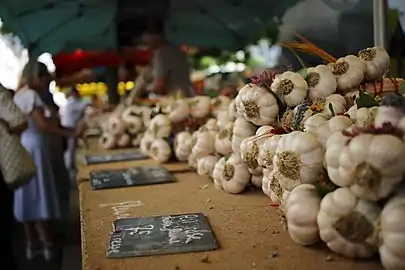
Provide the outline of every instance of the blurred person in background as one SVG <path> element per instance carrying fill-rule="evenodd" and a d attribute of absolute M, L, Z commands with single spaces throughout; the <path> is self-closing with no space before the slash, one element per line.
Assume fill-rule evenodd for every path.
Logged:
<path fill-rule="evenodd" d="M 1 227 L 4 232 L 2 242 L 0 246 L 0 259 L 1 263 L 11 270 L 18 270 L 13 251 L 13 223 L 14 219 L 13 210 L 13 191 L 9 189 L 4 180 L 1 171 L 0 173 L 0 213 L 2 214 Z M 14 92 L 15 91 L 4 88 L 0 83 L 0 87 L 2 91 L 9 91 L 9 97 L 6 101 L 10 106 L 4 106 L 0 108 L 0 122 L 9 127 L 10 132 L 16 135 L 20 135 L 27 127 L 26 123 L 16 126 L 11 129 L 9 123 L 15 122 L 14 119 L 20 119 L 22 113 L 16 106 L 13 100 Z"/>
<path fill-rule="evenodd" d="M 84 117 L 86 108 L 91 105 L 91 103 L 80 100 L 80 93 L 76 87 L 71 87 L 67 93 L 67 103 L 64 110 L 64 113 L 61 119 L 62 126 L 67 129 L 74 130 L 76 129 L 78 125 L 80 120 Z M 65 160 L 65 164 L 69 171 L 71 176 L 71 180 L 75 180 L 76 170 L 76 156 L 77 138 L 73 137 L 68 139 L 67 148 L 64 156 Z"/>
<path fill-rule="evenodd" d="M 28 259 L 32 259 L 36 255 L 36 251 L 41 250 L 46 260 L 52 259 L 52 251 L 54 244 L 54 240 L 51 232 L 50 221 L 61 218 L 60 202 L 58 195 L 56 184 L 60 177 L 60 172 L 56 172 L 52 165 L 53 155 L 52 134 L 69 138 L 75 136 L 74 132 L 62 129 L 52 120 L 52 114 L 41 98 L 41 94 L 48 85 L 49 81 L 49 74 L 46 66 L 35 60 L 30 60 L 23 69 L 19 85 L 13 100 L 27 118 L 28 127 L 21 135 L 21 142 L 33 159 L 37 168 L 37 172 L 29 182 L 15 191 L 14 206 L 14 213 L 17 220 L 23 223 L 26 237 L 26 255 Z M 38 234 L 41 246 L 38 250 L 35 245 L 35 229 Z"/>
<path fill-rule="evenodd" d="M 186 55 L 182 52 L 178 46 L 173 45 L 166 41 L 164 34 L 164 26 L 163 21 L 157 21 L 153 24 L 151 24 L 142 37 L 147 46 L 153 51 L 152 70 L 153 83 L 151 88 L 147 89 L 147 91 L 160 95 L 174 95 L 188 97 L 194 96 L 190 79 L 190 67 Z"/>

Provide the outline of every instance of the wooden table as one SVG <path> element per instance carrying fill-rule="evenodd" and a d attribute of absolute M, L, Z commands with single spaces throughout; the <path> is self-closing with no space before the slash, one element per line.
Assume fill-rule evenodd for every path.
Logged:
<path fill-rule="evenodd" d="M 270 206 L 270 200 L 259 191 L 251 191 L 238 195 L 230 195 L 215 189 L 211 180 L 205 177 L 201 177 L 192 172 L 175 174 L 178 182 L 172 184 L 168 184 L 93 191 L 88 182 L 82 180 L 88 176 L 89 170 L 116 168 L 124 168 L 136 165 L 155 164 L 150 160 L 145 161 L 127 162 L 88 166 L 82 166 L 78 178 L 82 179 L 79 184 L 81 221 L 83 270 L 175 270 L 198 270 L 202 269 L 219 270 L 247 270 L 251 269 L 282 270 L 342 270 L 373 270 L 382 269 L 377 260 L 355 261 L 345 259 L 333 254 L 321 244 L 311 248 L 304 248 L 294 243 L 283 229 L 278 219 L 277 209 Z M 193 253 L 119 259 L 110 259 L 106 258 L 109 236 L 112 226 L 112 222 L 118 217 L 130 217 L 175 214 L 191 212 L 202 212 L 206 215 L 220 245 L 220 249 L 209 252 Z M 180 170 L 186 168 L 184 163 L 164 165 L 170 170 Z M 88 153 L 100 153 L 102 150 L 93 150 Z"/>

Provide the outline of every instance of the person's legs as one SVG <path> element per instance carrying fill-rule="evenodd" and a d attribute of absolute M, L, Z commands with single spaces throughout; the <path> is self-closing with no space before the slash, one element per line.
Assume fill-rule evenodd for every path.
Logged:
<path fill-rule="evenodd" d="M 43 248 L 44 256 L 46 260 L 50 260 L 52 257 L 52 249 L 54 244 L 53 242 L 53 238 L 51 228 L 49 221 L 43 220 L 44 221 L 39 221 L 35 222 L 35 225 L 39 238 L 43 245 Z"/>
<path fill-rule="evenodd" d="M 26 255 L 27 259 L 32 259 L 34 256 L 34 242 L 35 238 L 34 225 L 32 222 L 27 222 L 23 223 L 25 233 L 26 247 Z"/>

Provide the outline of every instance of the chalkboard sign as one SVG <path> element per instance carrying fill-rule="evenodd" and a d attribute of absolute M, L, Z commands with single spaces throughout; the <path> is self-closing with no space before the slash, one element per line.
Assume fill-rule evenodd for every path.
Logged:
<path fill-rule="evenodd" d="M 85 158 L 88 165 L 102 164 L 107 163 L 119 162 L 137 160 L 141 160 L 148 159 L 148 156 L 145 155 L 138 151 L 129 151 L 131 152 L 126 152 L 110 154 L 95 155 L 87 156 Z"/>
<path fill-rule="evenodd" d="M 218 245 L 205 216 L 201 213 L 187 214 L 138 218 L 117 219 L 113 224 L 113 232 L 110 239 L 107 257 L 113 258 L 132 257 L 179 253 L 205 251 L 218 249 Z"/>
<path fill-rule="evenodd" d="M 157 166 L 140 166 L 127 169 L 110 170 L 96 171 L 90 172 L 90 182 L 93 189 L 104 189 L 125 187 L 134 186 L 147 185 L 167 183 L 174 182 L 175 178 L 166 168 Z"/>

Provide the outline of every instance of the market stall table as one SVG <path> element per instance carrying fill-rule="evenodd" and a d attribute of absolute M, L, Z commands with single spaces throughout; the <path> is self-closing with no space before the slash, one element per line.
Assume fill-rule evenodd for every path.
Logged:
<path fill-rule="evenodd" d="M 79 182 L 82 241 L 82 261 L 84 270 L 110 270 L 121 269 L 163 270 L 170 269 L 195 270 L 205 269 L 232 270 L 263 269 L 304 270 L 324 269 L 333 270 L 373 270 L 382 269 L 377 260 L 357 261 L 349 260 L 333 254 L 323 245 L 307 248 L 302 247 L 293 242 L 280 224 L 277 209 L 270 205 L 270 200 L 259 191 L 251 191 L 238 195 L 230 195 L 215 189 L 213 183 L 208 178 L 199 176 L 193 172 L 187 172 L 187 164 L 177 163 L 163 165 L 173 172 L 178 182 L 171 184 L 133 187 L 94 191 L 85 179 L 92 170 L 119 168 L 155 164 L 152 160 L 137 161 L 87 166 L 81 166 L 78 178 Z M 118 259 L 107 258 L 106 255 L 113 221 L 118 218 L 153 216 L 202 212 L 207 217 L 220 247 L 216 251 Z M 96 152 L 101 154 L 102 150 L 89 150 L 87 154 Z"/>

